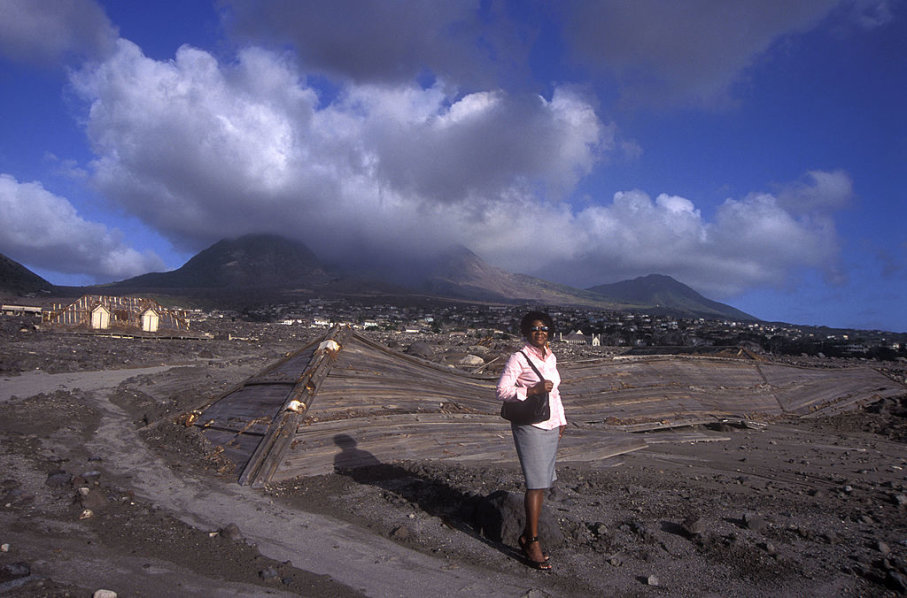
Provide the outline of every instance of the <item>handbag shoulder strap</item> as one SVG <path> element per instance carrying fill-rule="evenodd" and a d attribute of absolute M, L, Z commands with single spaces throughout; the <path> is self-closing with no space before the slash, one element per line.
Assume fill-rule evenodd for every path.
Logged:
<path fill-rule="evenodd" d="M 539 378 L 540 381 L 545 380 L 544 376 L 540 372 L 531 360 L 528 355 L 526 355 L 522 350 L 518 351 L 525 357 L 530 366 Z"/>

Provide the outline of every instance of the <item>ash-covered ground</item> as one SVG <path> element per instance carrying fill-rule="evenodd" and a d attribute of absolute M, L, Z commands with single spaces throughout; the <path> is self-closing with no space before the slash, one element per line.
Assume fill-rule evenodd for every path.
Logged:
<path fill-rule="evenodd" d="M 490 497 L 522 492 L 519 467 L 482 464 L 459 465 L 425 461 L 388 463 L 373 468 L 297 480 L 258 490 L 238 486 L 229 464 L 193 428 L 179 424 L 179 416 L 218 397 L 230 387 L 324 333 L 296 326 L 238 323 L 209 324 L 214 340 L 144 340 L 56 333 L 13 318 L 0 321 L 0 596 L 89 596 L 102 587 L 124 596 L 410 596 L 414 595 L 589 596 L 900 596 L 907 592 L 907 395 L 828 419 L 719 424 L 699 429 L 711 442 L 679 443 L 674 431 L 647 434 L 649 447 L 591 468 L 559 467 L 559 481 L 546 500 L 546 515 L 558 528 L 546 540 L 554 568 L 551 573 L 529 570 L 512 546 L 489 537 L 482 518 Z M 517 342 L 377 335 L 373 338 L 396 349 L 471 370 L 482 367 L 465 355 L 481 357 L 491 375 Z M 582 350 L 556 346 L 560 362 L 586 357 Z M 904 364 L 878 363 L 891 376 L 904 382 Z"/>

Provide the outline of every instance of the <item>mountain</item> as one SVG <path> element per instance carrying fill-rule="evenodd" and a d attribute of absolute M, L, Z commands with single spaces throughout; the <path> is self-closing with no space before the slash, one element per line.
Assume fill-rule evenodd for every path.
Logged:
<path fill-rule="evenodd" d="M 488 264 L 467 248 L 458 245 L 444 253 L 435 261 L 435 265 L 423 284 L 424 290 L 436 295 L 476 300 L 491 300 L 508 302 L 527 301 L 558 305 L 586 305 L 605 309 L 642 311 L 669 314 L 680 317 L 697 317 L 752 321 L 758 319 L 728 305 L 707 299 L 689 287 L 668 276 L 651 275 L 607 285 L 602 285 L 583 290 L 521 274 L 514 274 Z"/>
<path fill-rule="evenodd" d="M 759 321 L 755 317 L 722 303 L 710 300 L 687 286 L 666 275 L 653 274 L 634 279 L 591 287 L 587 290 L 609 301 L 635 305 L 639 309 L 654 313 L 659 311 L 691 317 L 701 317 L 709 319 L 720 318 L 739 321 Z"/>
<path fill-rule="evenodd" d="M 617 309 L 621 307 L 589 292 L 522 274 L 514 274 L 488 264 L 467 248 L 462 246 L 456 246 L 440 254 L 425 277 L 420 287 L 430 294 L 454 298 L 511 302 L 524 301 L 554 304 L 585 305 Z"/>
<path fill-rule="evenodd" d="M 318 259 L 304 244 L 275 235 L 255 234 L 218 242 L 194 256 L 180 268 L 170 272 L 145 274 L 109 285 L 117 288 L 158 289 L 214 289 L 284 288 L 310 287 L 328 278 Z"/>
<path fill-rule="evenodd" d="M 59 293 L 159 293 L 190 296 L 223 303 L 278 302 L 300 292 L 339 297 L 386 297 L 411 301 L 427 295 L 437 298 L 508 303 L 524 302 L 557 305 L 585 306 L 616 311 L 642 311 L 686 317 L 698 317 L 753 321 L 757 319 L 727 305 L 709 300 L 685 285 L 667 276 L 653 275 L 583 290 L 522 274 L 515 274 L 488 264 L 466 247 L 456 246 L 435 256 L 420 255 L 396 267 L 410 271 L 410 279 L 405 286 L 375 270 L 368 276 L 337 270 L 329 274 L 312 251 L 302 243 L 275 235 L 257 234 L 218 242 L 194 256 L 180 268 L 170 272 L 146 274 L 111 284 L 80 288 L 56 287 L 0 254 L 0 291 L 21 293 L 47 289 Z"/>
<path fill-rule="evenodd" d="M 43 291 L 50 291 L 54 289 L 53 285 L 27 268 L 2 254 L 0 254 L 0 292 L 21 295 Z"/>

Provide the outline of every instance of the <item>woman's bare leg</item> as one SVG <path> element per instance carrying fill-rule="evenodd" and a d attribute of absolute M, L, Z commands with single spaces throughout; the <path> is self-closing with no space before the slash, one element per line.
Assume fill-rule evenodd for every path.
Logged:
<path fill-rule="evenodd" d="M 524 501 L 526 520 L 526 528 L 524 532 L 525 539 L 536 538 L 539 534 L 539 521 L 542 509 L 545 489 L 528 489 L 525 494 Z M 534 542 L 526 546 L 529 559 L 533 561 L 540 562 L 545 560 L 541 546 L 538 542 Z"/>

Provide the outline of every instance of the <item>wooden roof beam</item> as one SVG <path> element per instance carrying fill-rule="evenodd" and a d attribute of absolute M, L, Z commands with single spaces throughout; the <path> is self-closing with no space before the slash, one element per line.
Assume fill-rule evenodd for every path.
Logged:
<path fill-rule="evenodd" d="M 239 478 L 240 485 L 249 485 L 259 487 L 268 482 L 279 466 L 281 460 L 305 413 L 310 409 L 320 383 L 325 379 L 350 332 L 350 327 L 335 325 L 325 336 L 285 401 L 277 417 L 273 419 L 263 438 L 244 468 Z"/>

